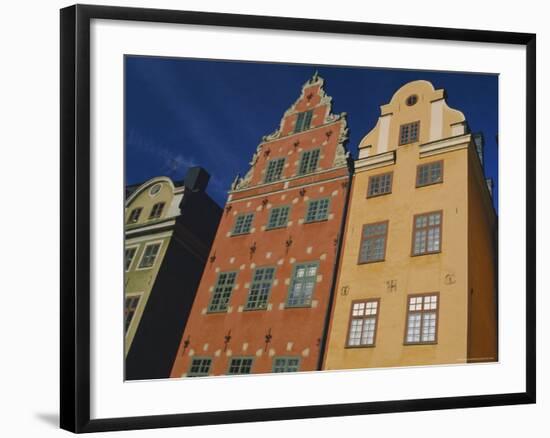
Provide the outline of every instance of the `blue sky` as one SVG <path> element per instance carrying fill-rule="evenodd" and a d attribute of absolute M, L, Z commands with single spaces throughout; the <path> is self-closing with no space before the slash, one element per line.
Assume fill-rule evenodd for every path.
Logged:
<path fill-rule="evenodd" d="M 379 115 L 379 106 L 387 103 L 398 88 L 409 81 L 421 79 L 428 80 L 437 88 L 446 89 L 448 105 L 464 112 L 472 132 L 483 132 L 485 139 L 485 172 L 495 183 L 495 205 L 498 210 L 498 162 L 496 138 L 498 131 L 498 76 L 490 74 L 463 73 L 285 64 L 127 56 L 125 62 L 126 184 L 134 184 L 162 174 L 177 180 L 182 179 L 189 166 L 202 165 L 211 175 L 208 192 L 220 205 L 224 205 L 229 187 L 237 173 L 244 174 L 248 169 L 251 158 L 262 137 L 278 128 L 283 113 L 298 97 L 303 83 L 317 70 L 325 80 L 325 90 L 333 99 L 333 113 L 347 112 L 350 135 L 348 145 L 353 156 L 357 157 L 357 146 L 364 135 L 373 128 Z"/>

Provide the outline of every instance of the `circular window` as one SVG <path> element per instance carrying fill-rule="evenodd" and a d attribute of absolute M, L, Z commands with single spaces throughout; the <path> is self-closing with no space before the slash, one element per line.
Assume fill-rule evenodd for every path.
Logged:
<path fill-rule="evenodd" d="M 154 184 L 156 185 L 152 186 L 149 192 L 150 195 L 153 196 L 157 195 L 160 192 L 161 188 L 161 184 Z"/>
<path fill-rule="evenodd" d="M 406 99 L 406 103 L 408 106 L 412 106 L 416 104 L 418 100 L 418 96 L 416 95 L 411 95 Z"/>

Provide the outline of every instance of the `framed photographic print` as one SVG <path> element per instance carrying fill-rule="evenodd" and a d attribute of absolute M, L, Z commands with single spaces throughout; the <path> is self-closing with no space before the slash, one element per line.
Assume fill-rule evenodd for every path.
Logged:
<path fill-rule="evenodd" d="M 61 250 L 61 427 L 74 432 L 86 432 L 535 403 L 535 35 L 530 34 L 210 13 L 77 5 L 61 10 Z"/>

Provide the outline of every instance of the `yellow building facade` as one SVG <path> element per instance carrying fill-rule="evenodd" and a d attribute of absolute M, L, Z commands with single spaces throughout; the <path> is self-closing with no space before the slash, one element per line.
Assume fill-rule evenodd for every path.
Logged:
<path fill-rule="evenodd" d="M 377 124 L 361 141 L 353 177 L 342 251 L 323 365 L 324 370 L 495 361 L 497 356 L 496 216 L 481 163 L 482 158 L 463 114 L 447 106 L 444 90 L 436 90 L 428 81 L 415 81 L 402 86 L 382 109 Z"/>

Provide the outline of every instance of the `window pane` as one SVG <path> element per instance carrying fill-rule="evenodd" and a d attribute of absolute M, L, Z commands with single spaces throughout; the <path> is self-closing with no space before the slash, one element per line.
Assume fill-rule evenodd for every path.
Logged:
<path fill-rule="evenodd" d="M 314 149 L 316 150 L 308 151 L 304 152 L 300 161 L 299 174 L 305 174 L 313 172 L 317 169 L 320 153 L 320 149 Z"/>
<path fill-rule="evenodd" d="M 249 213 L 237 216 L 232 234 L 235 235 L 249 233 L 250 231 L 254 215 L 253 213 Z"/>
<path fill-rule="evenodd" d="M 272 284 L 275 268 L 258 268 L 255 272 L 253 281 L 250 290 L 246 306 L 247 309 L 263 309 L 267 307 L 267 303 Z"/>
<path fill-rule="evenodd" d="M 212 360 L 208 358 L 193 358 L 191 364 L 189 371 L 187 375 L 188 377 L 207 376 L 209 373 L 211 366 Z"/>
<path fill-rule="evenodd" d="M 373 176 L 369 179 L 369 183 L 368 196 L 372 196 L 389 193 L 391 192 L 391 188 L 392 174 L 388 173 L 383 175 Z"/>
<path fill-rule="evenodd" d="M 146 246 L 144 252 L 139 268 L 146 268 L 151 267 L 153 266 L 158 253 L 160 248 L 160 244 L 152 244 Z"/>
<path fill-rule="evenodd" d="M 418 166 L 417 171 L 417 185 L 420 186 L 437 183 L 442 181 L 443 175 L 443 165 L 441 160 L 437 162 L 429 163 L 422 165 Z"/>
<path fill-rule="evenodd" d="M 267 228 L 272 228 L 283 227 L 287 225 L 289 212 L 290 208 L 287 206 L 284 207 L 272 208 L 268 221 L 268 225 Z"/>
<path fill-rule="evenodd" d="M 236 277 L 236 273 L 232 272 L 230 273 L 220 273 L 217 280 L 208 310 L 212 312 L 221 311 L 226 311 L 227 309 L 234 285 Z"/>
<path fill-rule="evenodd" d="M 329 205 L 329 201 L 328 197 L 323 199 L 315 200 L 309 202 L 306 217 L 306 222 L 310 222 L 324 220 L 328 218 Z"/>
<path fill-rule="evenodd" d="M 125 320 L 125 333 L 128 329 L 135 313 L 139 302 L 140 296 L 131 296 L 125 298 L 124 316 Z"/>
<path fill-rule="evenodd" d="M 311 304 L 312 297 L 316 281 L 317 268 L 317 264 L 310 264 L 306 265 L 300 265 L 296 266 L 291 284 L 287 301 L 287 306 L 307 306 Z"/>
<path fill-rule="evenodd" d="M 132 262 L 136 252 L 136 248 L 129 248 L 125 250 L 125 270 L 127 271 L 130 269 L 131 265 Z"/>
<path fill-rule="evenodd" d="M 265 182 L 272 182 L 281 179 L 282 172 L 284 167 L 285 160 L 284 158 L 276 159 L 269 161 L 266 173 Z"/>
<path fill-rule="evenodd" d="M 385 247 L 387 228 L 387 223 L 383 223 L 377 224 L 366 225 L 363 229 L 363 236 L 361 244 L 359 262 L 365 262 L 385 260 Z"/>

